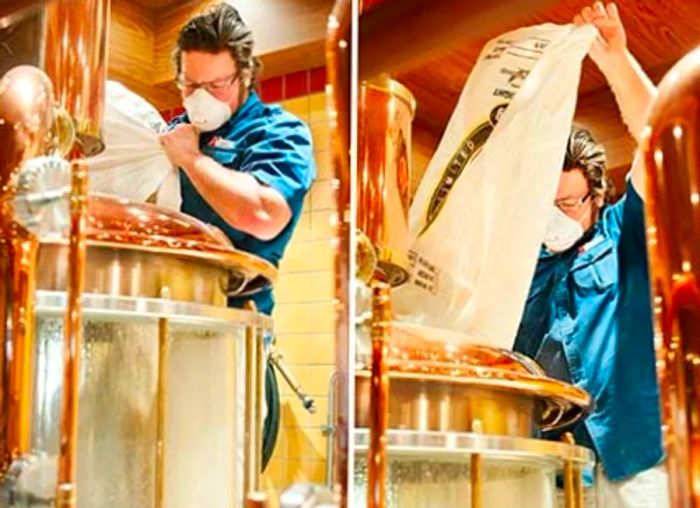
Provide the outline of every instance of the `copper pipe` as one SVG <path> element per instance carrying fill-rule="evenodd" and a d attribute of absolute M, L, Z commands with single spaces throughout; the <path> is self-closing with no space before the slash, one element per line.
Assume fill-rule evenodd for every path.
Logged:
<path fill-rule="evenodd" d="M 482 458 L 481 454 L 472 454 L 470 458 L 470 481 L 471 501 L 470 508 L 483 508 L 483 486 L 482 463 Z M 482 421 L 477 419 L 472 422 L 472 432 L 478 434 L 483 434 L 483 426 Z"/>
<path fill-rule="evenodd" d="M 529 14 L 554 4 L 556 0 L 509 0 L 498 2 L 487 0 L 443 0 L 439 2 L 426 2 L 422 0 L 410 0 L 392 1 L 384 0 L 365 3 L 370 7 L 361 13 L 359 25 L 361 54 L 359 60 L 359 79 L 364 80 L 418 62 L 424 62 L 431 52 L 445 49 L 467 38 L 473 39 L 481 37 L 510 23 L 515 24 Z"/>
<path fill-rule="evenodd" d="M 576 466 L 572 460 L 566 460 L 564 463 L 564 486 L 565 508 L 583 508 L 583 495 L 581 473 L 580 468 Z M 562 441 L 572 446 L 576 444 L 573 436 L 569 431 L 562 436 Z"/>
<path fill-rule="evenodd" d="M 88 181 L 87 172 L 87 163 L 77 160 L 70 165 L 72 174 L 70 207 L 71 217 L 69 236 L 69 270 L 64 340 L 64 358 L 63 387 L 61 403 L 60 440 L 56 508 L 73 508 L 76 504 L 76 487 L 79 383 L 80 371 L 80 356 L 82 337 L 82 295 L 84 287 L 84 272 L 86 248 L 85 234 L 86 230 L 87 196 Z"/>
<path fill-rule="evenodd" d="M 345 508 L 347 504 L 348 472 L 348 441 L 350 416 L 349 387 L 349 324 L 348 320 L 350 244 L 349 204 L 350 196 L 350 129 L 351 59 L 353 44 L 351 35 L 352 21 L 352 0 L 336 0 L 327 24 L 326 51 L 326 64 L 328 79 L 328 114 L 332 139 L 332 149 L 334 176 L 338 184 L 336 194 L 336 233 L 337 245 L 335 255 L 335 353 L 338 388 L 334 411 L 336 415 L 334 439 L 334 477 L 336 487 L 340 494 L 340 507 Z"/>
<path fill-rule="evenodd" d="M 386 283 L 375 282 L 372 287 L 372 323 L 371 327 L 372 343 L 371 391 L 370 402 L 370 445 L 368 451 L 368 508 L 385 508 L 385 487 L 387 463 L 386 448 L 386 434 L 388 427 L 388 413 L 389 379 L 388 358 L 391 312 L 390 288 Z"/>
<path fill-rule="evenodd" d="M 482 464 L 482 458 L 481 454 L 472 454 L 470 457 L 470 475 L 471 497 L 471 501 L 470 508 L 483 508 L 483 487 Z"/>
<path fill-rule="evenodd" d="M 34 295 L 36 280 L 36 269 L 38 246 L 38 241 L 15 225 L 11 234 L 11 258 L 13 264 L 11 286 L 12 290 L 11 311 L 12 328 L 11 349 L 8 359 L 9 381 L 7 422 L 7 450 L 11 459 L 21 456 L 29 452 L 31 447 L 31 423 L 33 392 L 34 321 Z"/>
<path fill-rule="evenodd" d="M 164 508 L 165 466 L 165 437 L 166 403 L 168 391 L 169 335 L 169 320 L 161 317 L 158 322 L 158 336 L 159 340 L 158 357 L 157 400 L 156 431 L 156 453 L 155 476 L 155 508 Z"/>
<path fill-rule="evenodd" d="M 10 464 L 11 456 L 7 438 L 9 421 L 8 419 L 10 399 L 8 395 L 9 391 L 10 371 L 8 363 L 7 349 L 5 341 L 5 323 L 9 323 L 10 304 L 13 300 L 11 293 L 12 288 L 7 283 L 0 287 L 0 416 L 0 431 L 0 478 Z M 12 260 L 10 256 L 10 245 L 3 234 L 0 238 L 0 280 L 9 281 L 12 277 Z"/>
<path fill-rule="evenodd" d="M 264 388 L 265 362 L 264 333 L 263 328 L 259 326 L 256 330 L 255 359 L 256 363 L 255 370 L 255 436 L 255 440 L 253 445 L 255 453 L 255 471 L 254 480 L 252 484 L 255 491 L 260 491 L 263 459 L 262 457 L 263 445 L 263 402 L 265 397 Z"/>
<path fill-rule="evenodd" d="M 104 108 L 106 69 L 107 33 L 110 9 L 110 0 L 82 0 L 78 2 L 71 0 L 56 0 L 46 7 L 46 18 L 44 56 L 44 68 L 54 84 L 57 100 L 71 115 L 75 123 L 80 150 L 84 156 L 95 155 L 104 149 L 104 144 L 101 138 L 101 126 Z"/>
<path fill-rule="evenodd" d="M 700 101 L 700 49 L 696 49 L 680 60 L 662 80 L 642 139 L 647 183 L 645 204 L 646 208 L 647 240 L 651 267 L 658 377 L 661 396 L 664 437 L 670 481 L 671 508 L 700 508 L 700 383 L 700 285 L 700 196 L 700 118 L 697 106 Z"/>
<path fill-rule="evenodd" d="M 257 402 L 255 398 L 255 392 L 257 388 L 257 363 L 256 358 L 257 350 L 256 346 L 257 328 L 252 325 L 248 325 L 245 332 L 245 395 L 244 418 L 244 468 L 243 495 L 244 499 L 257 491 L 258 478 L 260 473 L 260 469 L 257 463 L 258 451 L 256 447 L 257 437 L 256 416 Z M 257 311 L 254 301 L 248 301 L 245 305 L 246 310 L 253 312 Z"/>
<path fill-rule="evenodd" d="M 102 120 L 106 71 L 106 47 L 110 0 L 85 0 L 78 2 L 67 0 L 56 0 L 46 7 L 45 22 L 44 68 L 54 84 L 57 101 L 73 118 L 79 143 L 71 154 L 72 162 L 71 203 L 71 220 L 69 238 L 69 274 L 67 292 L 68 305 L 66 312 L 64 355 L 64 374 L 61 406 L 60 441 L 56 508 L 74 507 L 76 503 L 76 481 L 79 366 L 82 332 L 82 310 L 81 299 L 84 283 L 85 255 L 85 233 L 87 206 L 87 165 L 80 158 L 96 154 L 104 148 L 100 134 Z"/>

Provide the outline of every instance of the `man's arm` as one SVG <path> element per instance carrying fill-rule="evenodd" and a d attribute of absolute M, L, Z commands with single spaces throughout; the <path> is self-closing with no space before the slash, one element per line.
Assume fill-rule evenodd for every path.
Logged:
<path fill-rule="evenodd" d="M 180 124 L 170 132 L 161 136 L 161 141 L 171 162 L 183 169 L 197 190 L 216 212 L 231 226 L 263 240 L 271 240 L 281 232 L 291 219 L 291 210 L 283 195 L 274 189 L 261 183 L 251 174 L 230 170 L 200 152 L 198 145 L 198 133 L 191 124 Z"/>
<path fill-rule="evenodd" d="M 604 75 L 612 90 L 624 121 L 635 140 L 639 142 L 651 106 L 657 94 L 656 88 L 627 48 L 627 38 L 617 7 L 613 2 L 603 6 L 602 2 L 597 2 L 591 7 L 586 7 L 573 19 L 576 24 L 589 23 L 597 28 L 598 36 L 591 48 L 589 55 Z M 645 188 L 643 163 L 640 156 L 635 156 L 631 171 L 631 180 L 636 190 L 643 199 Z"/>

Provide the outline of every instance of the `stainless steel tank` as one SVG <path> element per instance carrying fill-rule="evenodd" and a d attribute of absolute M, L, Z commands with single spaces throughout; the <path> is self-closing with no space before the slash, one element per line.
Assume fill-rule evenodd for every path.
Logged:
<path fill-rule="evenodd" d="M 273 267 L 260 259 L 232 248 L 219 232 L 187 216 L 148 205 L 129 203 L 102 196 L 91 196 L 88 208 L 86 282 L 83 297 L 83 337 L 80 354 L 77 460 L 77 507 L 143 507 L 242 506 L 245 496 L 244 476 L 257 476 L 261 464 L 254 459 L 244 464 L 244 456 L 258 453 L 261 404 L 262 343 L 264 331 L 272 327 L 271 319 L 253 311 L 226 308 L 227 295 L 270 284 L 276 274 Z M 63 370 L 64 324 L 67 246 L 59 237 L 40 240 L 37 264 L 31 410 L 30 418 L 31 454 L 16 458 L 4 480 L 3 506 L 42 506 L 55 494 Z"/>

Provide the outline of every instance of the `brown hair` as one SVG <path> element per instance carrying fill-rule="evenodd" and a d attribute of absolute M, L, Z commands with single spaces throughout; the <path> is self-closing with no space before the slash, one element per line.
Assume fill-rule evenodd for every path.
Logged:
<path fill-rule="evenodd" d="M 608 178 L 606 172 L 606 157 L 604 148 L 595 141 L 591 133 L 586 129 L 573 126 L 568 140 L 563 168 L 563 171 L 570 171 L 579 168 L 583 173 L 588 183 L 590 191 L 597 196 L 602 196 L 607 202 L 611 197 L 614 190 L 612 183 Z"/>
<path fill-rule="evenodd" d="M 180 31 L 173 54 L 173 61 L 179 76 L 181 70 L 181 57 L 183 52 L 190 51 L 199 51 L 213 53 L 228 51 L 231 55 L 240 71 L 248 71 L 250 76 L 249 89 L 253 89 L 256 85 L 262 65 L 259 59 L 253 55 L 254 43 L 253 33 L 243 21 L 237 9 L 226 3 L 220 3 L 189 20 Z"/>

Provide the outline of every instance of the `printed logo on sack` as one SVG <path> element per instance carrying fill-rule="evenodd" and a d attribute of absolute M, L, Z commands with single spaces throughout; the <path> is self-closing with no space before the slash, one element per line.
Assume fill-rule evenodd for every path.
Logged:
<path fill-rule="evenodd" d="M 426 215 L 426 222 L 418 236 L 423 235 L 435 221 L 443 207 L 449 194 L 468 163 L 476 157 L 486 142 L 505 110 L 508 104 L 504 103 L 493 108 L 489 116 L 489 120 L 477 126 L 465 139 L 450 160 L 431 198 Z"/>

